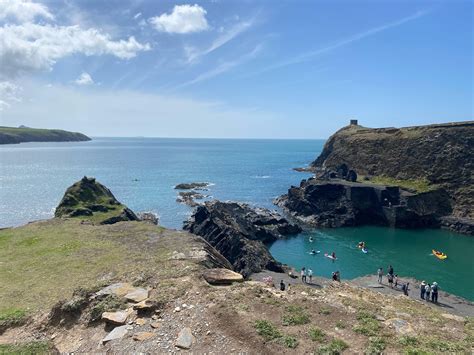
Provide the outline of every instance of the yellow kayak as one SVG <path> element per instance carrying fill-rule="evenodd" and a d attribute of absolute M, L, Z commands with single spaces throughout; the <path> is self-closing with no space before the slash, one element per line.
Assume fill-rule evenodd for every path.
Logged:
<path fill-rule="evenodd" d="M 447 255 L 439 251 L 433 250 L 432 251 L 433 255 L 435 256 L 439 259 L 443 260 L 447 258 Z"/>

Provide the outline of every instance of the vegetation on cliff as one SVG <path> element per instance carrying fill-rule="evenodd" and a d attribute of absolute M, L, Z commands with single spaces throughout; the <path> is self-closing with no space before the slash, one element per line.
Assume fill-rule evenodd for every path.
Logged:
<path fill-rule="evenodd" d="M 14 144 L 26 142 L 57 142 L 80 141 L 88 141 L 92 139 L 81 133 L 54 129 L 40 129 L 24 127 L 10 127 L 0 126 L 0 144 Z"/>
<path fill-rule="evenodd" d="M 449 192 L 453 207 L 453 214 L 458 217 L 474 218 L 474 211 L 471 207 L 474 203 L 474 138 L 474 121 L 466 122 L 399 128 L 383 128 L 373 129 L 355 125 L 351 125 L 343 128 L 330 137 L 319 157 L 312 163 L 312 167 L 336 170 L 343 164 L 356 171 L 359 176 L 363 176 L 372 181 L 394 184 L 407 188 L 424 191 L 434 188 L 444 188 Z"/>

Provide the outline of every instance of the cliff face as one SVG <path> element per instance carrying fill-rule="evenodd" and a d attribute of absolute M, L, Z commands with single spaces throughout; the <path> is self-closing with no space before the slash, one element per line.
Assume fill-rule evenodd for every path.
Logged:
<path fill-rule="evenodd" d="M 108 188 L 98 182 L 93 178 L 84 177 L 79 181 L 75 183 L 67 189 L 61 201 L 55 211 L 55 217 L 78 217 L 102 224 L 110 224 L 122 221 L 135 221 L 139 219 L 134 212 L 119 202 Z"/>
<path fill-rule="evenodd" d="M 39 129 L 24 127 L 0 127 L 0 144 L 16 144 L 26 142 L 57 142 L 80 141 L 88 141 L 92 139 L 81 133 L 65 131 L 64 130 L 48 129 Z"/>
<path fill-rule="evenodd" d="M 452 199 L 453 215 L 457 217 L 474 218 L 474 151 L 474 121 L 465 122 L 402 128 L 388 128 L 372 129 L 354 125 L 348 126 L 340 130 L 330 137 L 325 145 L 322 154 L 311 164 L 315 168 L 323 168 L 336 171 L 344 164 L 350 169 L 369 178 L 380 177 L 403 181 L 420 182 L 426 183 L 430 188 L 444 188 Z"/>
<path fill-rule="evenodd" d="M 273 212 L 263 209 L 253 209 L 246 204 L 231 202 L 210 201 L 201 206 L 197 207 L 193 215 L 184 225 L 184 229 L 194 234 L 201 236 L 215 248 L 232 264 L 234 269 L 246 277 L 253 273 L 266 269 L 279 272 L 283 271 L 282 265 L 273 259 L 264 243 L 270 243 L 285 235 L 298 233 L 302 230 L 297 226 L 291 224 L 284 218 Z"/>

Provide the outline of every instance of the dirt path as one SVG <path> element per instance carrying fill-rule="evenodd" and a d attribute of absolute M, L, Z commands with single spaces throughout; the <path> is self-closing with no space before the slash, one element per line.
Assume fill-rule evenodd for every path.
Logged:
<path fill-rule="evenodd" d="M 446 313 L 449 313 L 461 316 L 474 316 L 474 303 L 462 298 L 440 290 L 437 304 L 425 301 L 420 298 L 420 291 L 419 286 L 421 282 L 414 279 L 405 278 L 401 278 L 399 282 L 399 287 L 391 289 L 388 284 L 385 276 L 382 284 L 377 284 L 377 275 L 368 275 L 366 276 L 357 278 L 349 281 L 344 279 L 343 282 L 348 282 L 358 286 L 370 289 L 383 294 L 399 295 L 403 294 L 401 285 L 409 282 L 409 297 L 429 305 L 434 308 Z M 251 275 L 251 279 L 257 281 L 262 281 L 266 277 L 271 276 L 277 287 L 282 279 L 287 286 L 288 285 L 303 284 L 300 277 L 296 278 L 291 278 L 286 274 L 267 271 Z M 320 288 L 324 287 L 333 282 L 332 280 L 320 277 L 313 277 L 312 283 L 307 283 L 307 287 Z"/>

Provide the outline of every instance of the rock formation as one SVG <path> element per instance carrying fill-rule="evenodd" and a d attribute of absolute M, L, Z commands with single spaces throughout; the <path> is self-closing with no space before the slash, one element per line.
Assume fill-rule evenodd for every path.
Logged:
<path fill-rule="evenodd" d="M 337 172 L 339 168 L 343 165 L 368 178 L 381 177 L 404 181 L 422 181 L 435 188 L 442 188 L 447 191 L 452 201 L 453 213 L 455 217 L 474 219 L 474 153 L 474 121 L 401 128 L 386 128 L 372 129 L 353 124 L 343 128 L 330 137 L 320 155 L 312 164 L 313 169 Z"/>
<path fill-rule="evenodd" d="M 135 221 L 139 220 L 135 213 L 119 202 L 108 188 L 98 182 L 93 178 L 83 177 L 81 180 L 75 183 L 67 189 L 61 201 L 55 211 L 55 217 L 79 217 L 103 224 L 110 224 L 122 221 Z"/>
<path fill-rule="evenodd" d="M 184 225 L 184 229 L 201 236 L 220 252 L 233 266 L 234 270 L 239 272 L 246 278 L 252 273 L 266 269 L 274 271 L 283 271 L 282 265 L 273 259 L 264 243 L 270 243 L 286 235 L 299 233 L 301 229 L 276 213 L 265 209 L 254 209 L 244 203 L 212 201 L 197 207 L 192 216 Z"/>
<path fill-rule="evenodd" d="M 285 210 L 300 220 L 313 226 L 332 227 L 354 226 L 368 224 L 390 226 L 404 228 L 430 227 L 439 226 L 439 217 L 447 215 L 451 213 L 448 194 L 442 189 L 416 194 L 401 189 L 397 186 L 388 186 L 360 183 L 356 183 L 338 179 L 332 179 L 328 181 L 313 178 L 301 182 L 300 186 L 290 188 L 287 194 L 278 198 L 275 202 Z"/>
<path fill-rule="evenodd" d="M 92 139 L 81 133 L 65 131 L 64 130 L 48 129 L 37 129 L 24 126 L 17 127 L 0 127 L 0 144 L 16 144 L 26 142 L 58 142 L 81 141 L 88 141 Z"/>

